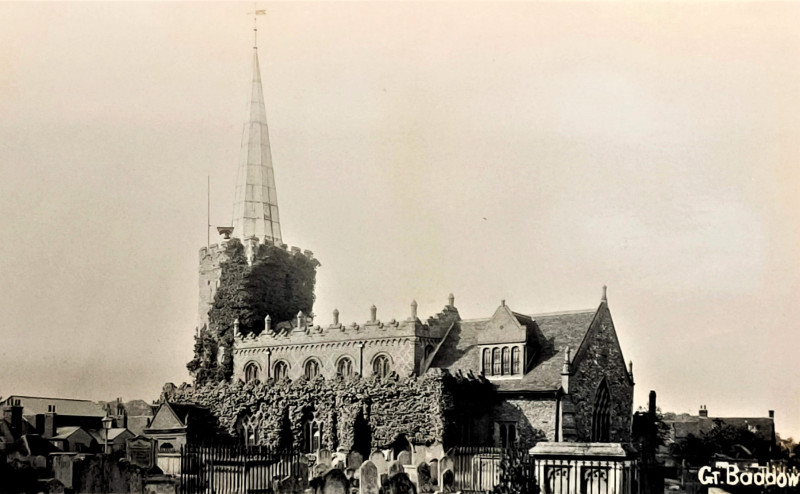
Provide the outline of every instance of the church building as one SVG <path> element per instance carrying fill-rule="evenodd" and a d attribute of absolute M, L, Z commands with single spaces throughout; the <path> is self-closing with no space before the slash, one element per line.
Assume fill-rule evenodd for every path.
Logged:
<path fill-rule="evenodd" d="M 243 336 L 234 322 L 233 379 L 245 382 L 339 376 L 345 379 L 361 376 L 421 376 L 433 369 L 490 381 L 500 399 L 489 413 L 476 417 L 462 428 L 462 445 L 501 446 L 532 445 L 538 442 L 630 442 L 633 399 L 632 365 L 626 365 L 611 316 L 605 286 L 597 308 L 544 314 L 522 314 L 500 301 L 493 313 L 478 319 L 461 319 L 452 293 L 440 313 L 426 319 L 419 317 L 416 302 L 411 301 L 408 312 L 391 319 L 379 319 L 376 306 L 371 307 L 369 319 L 361 324 L 342 325 L 335 310 L 326 324 L 317 324 L 310 316 L 300 313 L 291 322 L 266 320 L 261 334 Z M 311 252 L 282 244 L 274 174 L 257 49 L 254 49 L 249 118 L 245 125 L 237 179 L 232 228 L 221 228 L 221 233 L 240 239 L 251 256 L 261 243 L 275 245 L 299 255 L 312 256 Z M 225 259 L 224 244 L 200 249 L 199 326 L 209 325 L 208 314 L 221 278 L 221 264 Z"/>

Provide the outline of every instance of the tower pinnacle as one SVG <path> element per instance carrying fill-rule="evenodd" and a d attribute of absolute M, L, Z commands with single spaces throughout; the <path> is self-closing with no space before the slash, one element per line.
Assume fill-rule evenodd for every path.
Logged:
<path fill-rule="evenodd" d="M 257 46 L 253 48 L 253 76 L 251 90 L 248 121 L 244 124 L 236 186 L 233 214 L 233 235 L 242 239 L 254 236 L 259 238 L 278 243 L 282 242 L 277 199 L 266 114 L 260 71 Z M 255 10 L 254 15 L 264 14 L 264 10 Z M 254 36 L 258 29 L 254 27 Z"/>

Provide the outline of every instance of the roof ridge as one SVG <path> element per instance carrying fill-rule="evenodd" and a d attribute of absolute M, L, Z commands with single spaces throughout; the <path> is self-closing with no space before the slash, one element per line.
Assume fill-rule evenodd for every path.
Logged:
<path fill-rule="evenodd" d="M 95 401 L 87 399 L 65 398 L 43 397 L 39 396 L 21 395 L 9 395 L 5 401 L 11 398 L 27 398 L 47 400 L 75 401 L 80 402 L 85 402 L 97 404 L 99 405 L 99 403 Z"/>
<path fill-rule="evenodd" d="M 597 311 L 596 307 L 591 309 L 581 309 L 575 310 L 559 311 L 539 313 L 530 314 L 527 316 L 534 318 L 537 316 L 565 315 L 573 314 L 592 313 Z"/>

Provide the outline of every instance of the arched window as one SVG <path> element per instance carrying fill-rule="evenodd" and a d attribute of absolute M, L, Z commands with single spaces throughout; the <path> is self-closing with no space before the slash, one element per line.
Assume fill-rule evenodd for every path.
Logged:
<path fill-rule="evenodd" d="M 499 348 L 494 348 L 492 351 L 493 375 L 501 375 L 502 369 L 501 365 L 500 350 Z"/>
<path fill-rule="evenodd" d="M 592 442 L 608 442 L 610 438 L 610 394 L 607 382 L 604 378 L 597 389 L 596 394 L 593 412 L 592 425 Z"/>
<path fill-rule="evenodd" d="M 273 378 L 278 381 L 288 378 L 288 366 L 285 361 L 279 360 L 274 364 L 273 371 Z"/>
<path fill-rule="evenodd" d="M 427 344 L 424 350 L 424 355 L 423 359 L 426 363 L 427 362 L 429 358 L 430 358 L 434 351 L 434 346 L 429 344 L 428 346 Z"/>
<path fill-rule="evenodd" d="M 303 448 L 306 453 L 316 453 L 322 446 L 322 435 L 323 433 L 321 421 L 316 420 L 313 414 L 308 418 L 307 418 L 303 425 Z"/>
<path fill-rule="evenodd" d="M 486 376 L 491 375 L 492 371 L 491 354 L 491 350 L 486 347 L 483 351 L 483 374 Z"/>
<path fill-rule="evenodd" d="M 353 376 L 353 361 L 348 357 L 342 357 L 337 364 L 337 373 L 345 378 L 349 378 Z"/>
<path fill-rule="evenodd" d="M 254 362 L 249 362 L 245 367 L 245 382 L 249 382 L 254 381 L 258 378 L 258 374 L 259 370 L 258 365 Z"/>
<path fill-rule="evenodd" d="M 519 347 L 515 347 L 511 349 L 512 363 L 512 374 L 521 374 L 521 361 L 520 356 L 521 352 Z"/>
<path fill-rule="evenodd" d="M 502 375 L 509 375 L 511 372 L 510 353 L 510 349 L 507 347 L 502 347 Z"/>
<path fill-rule="evenodd" d="M 390 365 L 388 357 L 384 355 L 379 355 L 374 358 L 372 368 L 373 366 L 373 375 L 383 378 L 389 375 L 390 371 Z"/>
<path fill-rule="evenodd" d="M 304 374 L 307 379 L 312 380 L 316 378 L 319 374 L 320 369 L 320 365 L 318 361 L 314 359 L 309 359 L 306 363 L 304 367 Z"/>

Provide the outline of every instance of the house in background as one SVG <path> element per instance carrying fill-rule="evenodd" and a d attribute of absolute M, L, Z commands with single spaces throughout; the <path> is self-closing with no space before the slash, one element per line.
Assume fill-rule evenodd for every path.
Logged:
<path fill-rule="evenodd" d="M 156 441 L 156 450 L 160 453 L 171 453 L 178 450 L 189 442 L 195 443 L 200 442 L 209 437 L 216 429 L 217 420 L 208 409 L 194 404 L 184 403 L 174 403 L 163 401 L 156 406 L 152 421 L 143 431 L 144 436 Z"/>

